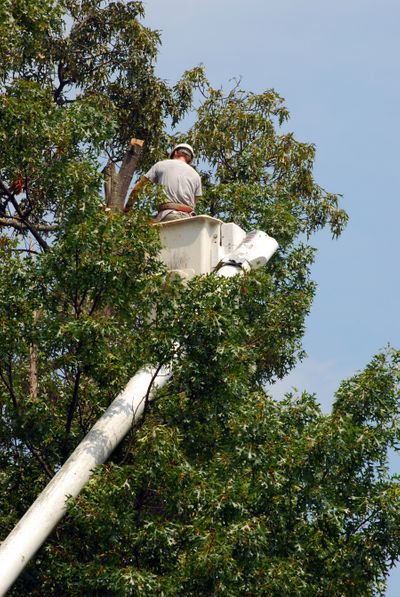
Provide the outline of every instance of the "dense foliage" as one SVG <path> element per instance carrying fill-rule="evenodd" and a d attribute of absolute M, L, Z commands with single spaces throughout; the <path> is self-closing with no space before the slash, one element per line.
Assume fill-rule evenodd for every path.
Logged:
<path fill-rule="evenodd" d="M 313 395 L 289 396 L 278 404 L 266 393 L 266 384 L 284 376 L 303 355 L 301 341 L 315 288 L 308 273 L 315 253 L 305 239 L 326 225 L 337 237 L 348 219 L 336 195 L 325 192 L 313 179 L 314 145 L 300 142 L 280 128 L 289 116 L 282 99 L 273 89 L 257 95 L 235 87 L 226 94 L 210 86 L 201 67 L 192 69 L 173 88 L 154 74 L 160 36 L 142 25 L 143 3 L 93 0 L 10 0 L 0 5 L 0 527 L 4 537 L 125 383 L 142 365 L 174 362 L 174 379 L 152 405 L 140 429 L 133 430 L 76 501 L 72 501 L 68 515 L 18 580 L 11 594 L 60 595 L 342 595 L 369 594 L 383 590 L 385 577 L 399 553 L 399 482 L 387 472 L 387 452 L 398 445 L 399 354 L 393 351 L 375 357 L 365 371 L 340 385 L 331 416 L 323 415 Z M 228 281 L 209 275 L 184 283 L 170 279 L 158 259 L 158 231 L 147 222 L 155 196 L 146 193 L 128 216 L 104 210 L 102 170 L 107 159 L 119 164 L 131 136 L 145 140 L 140 171 L 165 152 L 174 139 L 166 124 L 175 126 L 201 96 L 194 124 L 185 136 L 199 153 L 205 192 L 198 211 L 237 222 L 247 229 L 257 226 L 276 238 L 281 248 L 266 269 Z"/>

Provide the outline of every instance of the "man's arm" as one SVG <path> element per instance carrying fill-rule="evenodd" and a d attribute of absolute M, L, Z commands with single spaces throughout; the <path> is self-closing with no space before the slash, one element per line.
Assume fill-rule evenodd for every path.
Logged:
<path fill-rule="evenodd" d="M 198 176 L 198 179 L 195 191 L 194 204 L 196 206 L 198 201 L 202 198 L 202 185 L 200 176 Z"/>
<path fill-rule="evenodd" d="M 125 213 L 129 212 L 133 205 L 136 200 L 137 193 L 138 193 L 141 188 L 142 188 L 150 182 L 150 180 L 144 176 L 142 176 L 132 189 L 125 207 L 124 210 Z"/>

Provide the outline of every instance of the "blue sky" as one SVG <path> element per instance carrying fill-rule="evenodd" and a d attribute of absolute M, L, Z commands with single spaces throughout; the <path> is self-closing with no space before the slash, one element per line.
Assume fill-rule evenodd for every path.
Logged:
<path fill-rule="evenodd" d="M 400 280 L 398 269 L 400 212 L 399 121 L 400 97 L 399 59 L 400 53 L 400 3 L 396 0 L 337 0 L 333 3 L 320 0 L 281 0 L 273 3 L 266 0 L 185 0 L 145 0 L 146 24 L 161 31 L 162 43 L 158 64 L 158 74 L 173 83 L 185 69 L 203 63 L 213 86 L 229 86 L 229 79 L 241 76 L 243 88 L 257 92 L 273 87 L 284 97 L 291 116 L 289 126 L 299 140 L 316 143 L 317 149 L 315 173 L 318 183 L 329 191 L 343 194 L 342 204 L 350 216 L 350 223 L 341 237 L 334 242 L 326 232 L 317 235 L 310 240 L 319 250 L 312 273 L 319 289 L 308 321 L 304 344 L 309 357 L 273 389 L 277 397 L 292 387 L 315 392 L 325 411 L 329 410 L 334 392 L 342 379 L 363 368 L 375 354 L 388 344 L 400 348 L 399 296 Z M 387 596 L 400 595 L 400 572 L 398 568 L 391 576 Z M 393 468 L 400 472 L 399 456 L 393 458 Z"/>

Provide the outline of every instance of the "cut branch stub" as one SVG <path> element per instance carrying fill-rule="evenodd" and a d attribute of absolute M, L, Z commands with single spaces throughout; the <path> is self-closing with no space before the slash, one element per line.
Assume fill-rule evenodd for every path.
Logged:
<path fill-rule="evenodd" d="M 123 159 L 119 172 L 117 172 L 114 162 L 109 162 L 103 171 L 105 180 L 104 186 L 106 203 L 107 207 L 114 211 L 119 212 L 123 211 L 126 196 L 134 173 L 137 168 L 143 149 L 144 141 L 132 138 L 130 142 L 128 149 Z"/>

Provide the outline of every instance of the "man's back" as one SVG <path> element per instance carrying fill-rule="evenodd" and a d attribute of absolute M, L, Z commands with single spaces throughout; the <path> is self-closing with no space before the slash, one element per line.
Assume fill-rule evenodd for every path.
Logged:
<path fill-rule="evenodd" d="M 195 198 L 202 195 L 201 180 L 199 174 L 188 164 L 182 160 L 172 159 L 167 159 L 158 162 L 152 166 L 145 176 L 150 181 L 163 186 L 166 197 L 169 202 L 187 205 L 193 208 L 195 207 Z"/>

